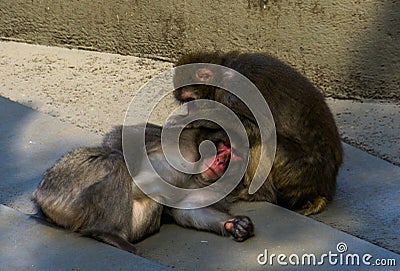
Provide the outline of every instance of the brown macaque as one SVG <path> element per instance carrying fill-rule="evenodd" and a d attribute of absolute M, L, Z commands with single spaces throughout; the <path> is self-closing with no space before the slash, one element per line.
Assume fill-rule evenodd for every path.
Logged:
<path fill-rule="evenodd" d="M 247 170 L 242 182 L 230 196 L 250 201 L 265 200 L 299 212 L 305 215 L 315 214 L 323 210 L 334 195 L 338 171 L 342 161 L 343 151 L 336 125 L 333 117 L 320 91 L 307 79 L 292 67 L 267 54 L 230 52 L 226 53 L 206 52 L 186 54 L 177 62 L 176 66 L 194 63 L 209 63 L 224 66 L 239 72 L 250 80 L 259 90 L 269 106 L 275 122 L 277 137 L 277 145 L 276 154 L 271 171 L 261 188 L 255 194 L 249 194 L 248 189 L 253 177 L 259 161 L 261 143 L 260 132 L 253 114 L 241 100 L 233 94 L 223 89 L 203 84 L 207 82 L 219 83 L 234 79 L 231 74 L 220 74 L 219 69 L 214 70 L 206 67 L 190 66 L 182 72 L 175 74 L 174 80 L 175 86 L 180 86 L 180 82 L 189 77 L 195 84 L 175 89 L 174 96 L 179 102 L 184 103 L 198 99 L 207 99 L 219 102 L 227 106 L 239 117 L 246 129 L 250 145 L 249 162 Z M 196 114 L 194 109 L 189 107 L 187 112 Z M 195 127 L 206 126 L 199 123 Z"/>
<path fill-rule="evenodd" d="M 150 198 L 141 191 L 133 181 L 122 153 L 122 127 L 118 127 L 104 138 L 103 145 L 99 147 L 85 147 L 76 149 L 60 158 L 54 165 L 45 172 L 44 177 L 34 192 L 33 199 L 45 217 L 51 222 L 68 229 L 96 239 L 127 251 L 136 253 L 134 243 L 158 231 L 163 217 L 172 218 L 174 222 L 185 227 L 189 227 L 212 232 L 225 236 L 230 236 L 237 241 L 243 241 L 253 235 L 253 222 L 246 216 L 234 216 L 229 213 L 226 201 L 222 200 L 210 206 L 196 209 L 177 209 L 165 206 Z M 167 181 L 173 185 L 185 188 L 198 188 L 207 186 L 215 181 L 223 175 L 229 163 L 241 162 L 241 157 L 231 145 L 226 133 L 221 130 L 199 129 L 184 129 L 180 135 L 179 140 L 180 151 L 185 159 L 195 161 L 199 160 L 199 146 L 202 141 L 209 140 L 214 143 L 217 153 L 212 157 L 207 157 L 201 162 L 203 171 L 197 174 L 189 175 L 172 168 L 164 158 L 160 140 L 162 127 L 150 124 L 146 127 L 146 149 L 149 159 L 154 167 L 168 177 Z M 149 184 L 155 192 L 162 194 L 158 189 L 157 185 L 151 182 L 152 176 L 148 176 Z M 140 160 L 138 166 L 134 175 L 140 174 Z M 138 161 L 145 157 L 137 157 Z M 129 126 L 134 130 L 136 126 Z"/>

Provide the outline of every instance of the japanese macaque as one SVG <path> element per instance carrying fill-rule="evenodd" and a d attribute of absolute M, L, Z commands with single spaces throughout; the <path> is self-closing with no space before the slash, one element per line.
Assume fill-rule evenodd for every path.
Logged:
<path fill-rule="evenodd" d="M 226 201 L 222 200 L 210 206 L 194 209 L 178 209 L 165 206 L 145 195 L 132 180 L 132 176 L 141 175 L 141 162 L 144 157 L 137 156 L 137 166 L 128 170 L 122 151 L 122 127 L 118 127 L 105 137 L 103 145 L 99 147 L 85 147 L 76 149 L 60 158 L 54 165 L 45 172 L 44 177 L 34 192 L 33 199 L 48 220 L 58 225 L 133 253 L 137 253 L 133 243 L 159 231 L 162 217 L 166 216 L 178 224 L 183 226 L 216 233 L 225 236 L 230 236 L 237 241 L 243 241 L 253 235 L 253 222 L 246 216 L 234 216 L 229 213 Z M 146 127 L 146 151 L 153 167 L 164 175 L 168 177 L 168 182 L 173 185 L 185 188 L 201 188 L 213 183 L 223 175 L 229 163 L 242 163 L 242 158 L 231 145 L 226 133 L 222 130 L 202 129 L 184 129 L 179 138 L 180 151 L 185 159 L 192 162 L 201 161 L 203 172 L 191 175 L 179 171 L 170 166 L 164 157 L 160 139 L 162 127 L 149 124 Z M 199 146 L 205 139 L 214 143 L 217 153 L 213 156 L 200 161 Z M 152 182 L 153 176 L 144 175 L 148 177 L 148 185 L 152 186 L 154 193 L 162 195 L 162 191 L 157 191 L 157 184 Z M 128 128 L 135 132 L 135 125 Z M 131 176 L 129 170 L 133 171 Z"/>
<path fill-rule="evenodd" d="M 239 72 L 250 80 L 259 90 L 269 106 L 275 122 L 277 142 L 276 154 L 271 171 L 261 188 L 255 194 L 249 194 L 248 189 L 253 177 L 259 161 L 261 144 L 260 131 L 251 110 L 237 97 L 224 89 L 203 84 L 210 81 L 220 83 L 229 80 L 235 80 L 231 74 L 222 74 L 205 66 L 195 69 L 175 74 L 174 80 L 177 86 L 184 76 L 190 76 L 195 84 L 178 88 L 174 91 L 174 96 L 179 102 L 184 103 L 198 99 L 207 99 L 219 102 L 227 106 L 239 117 L 246 129 L 250 145 L 249 164 L 245 175 L 241 183 L 231 195 L 244 200 L 253 201 L 263 200 L 278 204 L 306 215 L 314 214 L 323 210 L 334 195 L 338 170 L 342 162 L 343 151 L 334 119 L 320 91 L 307 79 L 293 68 L 269 55 L 261 53 L 241 53 L 237 52 L 221 53 L 200 53 L 185 54 L 175 65 L 179 66 L 194 63 L 209 63 L 224 66 Z M 189 114 L 194 111 L 189 106 Z"/>

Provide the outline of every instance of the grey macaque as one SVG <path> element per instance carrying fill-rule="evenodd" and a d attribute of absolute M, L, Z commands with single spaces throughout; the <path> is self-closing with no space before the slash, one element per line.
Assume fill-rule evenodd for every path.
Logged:
<path fill-rule="evenodd" d="M 175 223 L 183 226 L 212 232 L 225 236 L 230 236 L 237 241 L 242 241 L 252 236 L 254 232 L 253 222 L 246 216 L 234 216 L 229 213 L 229 205 L 223 200 L 209 206 L 195 209 L 178 209 L 164 206 L 143 193 L 133 181 L 122 154 L 122 127 L 118 127 L 105 137 L 103 145 L 99 147 L 85 147 L 76 149 L 65 155 L 46 171 L 43 178 L 34 193 L 33 199 L 47 219 L 58 225 L 96 239 L 127 251 L 137 253 L 133 243 L 137 242 L 158 231 L 161 225 L 162 217 L 172 218 Z M 167 176 L 170 183 L 176 186 L 186 188 L 197 188 L 204 187 L 214 182 L 223 175 L 229 163 L 240 163 L 241 158 L 235 153 L 225 132 L 213 129 L 184 129 L 180 136 L 179 144 L 181 152 L 187 160 L 196 161 L 200 158 L 198 147 L 202 141 L 209 140 L 214 143 L 217 151 L 215 156 L 204 159 L 204 169 L 201 173 L 190 175 L 181 172 L 169 166 L 167 161 L 163 158 L 160 139 L 162 127 L 156 125 L 148 124 L 146 130 L 146 148 L 147 154 L 153 166 Z M 141 174 L 140 160 L 137 168 L 133 168 L 133 175 Z M 151 183 L 152 176 L 149 176 L 149 185 L 154 186 L 155 193 L 159 193 L 157 185 Z M 138 160 L 145 159 L 139 156 Z"/>

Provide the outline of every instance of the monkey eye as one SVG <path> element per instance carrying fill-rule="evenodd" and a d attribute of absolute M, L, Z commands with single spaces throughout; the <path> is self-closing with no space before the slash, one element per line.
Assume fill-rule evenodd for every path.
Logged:
<path fill-rule="evenodd" d="M 202 69 L 197 70 L 195 75 L 197 80 L 202 81 L 207 81 L 211 79 L 213 75 L 213 72 L 211 70 L 204 68 L 200 68 Z"/>
<path fill-rule="evenodd" d="M 198 79 L 207 80 L 211 77 L 209 74 L 203 73 L 201 74 L 197 74 Z"/>

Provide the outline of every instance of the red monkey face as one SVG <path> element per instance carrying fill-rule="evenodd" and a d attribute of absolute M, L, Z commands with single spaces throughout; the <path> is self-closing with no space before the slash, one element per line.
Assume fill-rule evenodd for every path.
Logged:
<path fill-rule="evenodd" d="M 235 161 L 239 161 L 244 160 L 240 156 L 236 155 L 232 150 L 231 146 L 227 145 L 221 141 L 217 147 L 217 154 L 204 160 L 203 166 L 202 171 L 203 169 L 202 175 L 206 180 L 211 181 L 215 181 L 221 177 L 224 173 L 228 166 L 230 161 L 234 162 Z"/>

